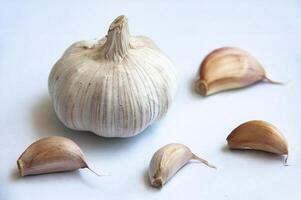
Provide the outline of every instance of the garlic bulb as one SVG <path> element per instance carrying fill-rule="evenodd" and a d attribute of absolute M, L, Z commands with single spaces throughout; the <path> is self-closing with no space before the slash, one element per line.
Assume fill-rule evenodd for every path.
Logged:
<path fill-rule="evenodd" d="M 99 41 L 84 41 L 78 42 L 69 47 L 53 68 L 49 77 L 49 90 L 54 106 L 55 111 L 58 117 L 67 127 L 77 130 L 85 130 L 93 132 L 98 135 L 106 137 L 131 137 L 141 132 L 151 124 L 161 118 L 167 111 L 170 105 L 176 90 L 177 85 L 175 68 L 172 63 L 156 46 L 149 38 L 142 36 L 130 36 L 126 17 L 122 15 L 116 18 L 110 26 L 107 36 Z"/>

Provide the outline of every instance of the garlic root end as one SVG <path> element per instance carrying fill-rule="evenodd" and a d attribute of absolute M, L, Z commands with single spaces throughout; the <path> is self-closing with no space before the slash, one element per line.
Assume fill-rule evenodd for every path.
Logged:
<path fill-rule="evenodd" d="M 22 160 L 18 159 L 17 162 L 17 164 L 19 171 L 20 176 L 24 177 L 25 175 L 24 174 L 23 165 L 24 167 Z"/>
<path fill-rule="evenodd" d="M 164 183 L 163 184 L 163 180 L 160 176 L 159 178 L 157 178 L 152 182 L 152 186 L 153 186 L 160 189 L 163 187 Z"/>
<path fill-rule="evenodd" d="M 208 87 L 207 83 L 203 80 L 199 79 L 196 83 L 195 88 L 197 92 L 204 96 L 207 96 Z"/>

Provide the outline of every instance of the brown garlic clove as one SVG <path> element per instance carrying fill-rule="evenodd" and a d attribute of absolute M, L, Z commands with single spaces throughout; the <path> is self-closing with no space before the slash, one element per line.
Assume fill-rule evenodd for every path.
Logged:
<path fill-rule="evenodd" d="M 232 89 L 241 88 L 245 87 L 250 85 L 264 80 L 270 83 L 281 84 L 267 78 L 265 70 L 257 60 L 247 52 L 241 49 L 232 47 L 223 47 L 225 48 L 220 48 L 213 51 L 208 55 L 206 56 L 201 65 L 200 74 L 195 86 L 197 91 L 201 94 L 205 96 L 213 94 L 219 92 Z"/>
<path fill-rule="evenodd" d="M 282 155 L 288 155 L 288 146 L 287 142 L 285 138 L 277 128 L 271 124 L 267 122 L 258 120 L 253 120 L 242 124 L 233 130 L 227 138 L 228 146 L 232 149 L 251 149 L 264 151 Z"/>
<path fill-rule="evenodd" d="M 87 164 L 85 157 L 83 153 L 76 143 L 69 139 L 64 137 L 54 136 L 45 138 L 39 140 L 30 145 L 22 154 L 17 161 L 18 168 L 21 176 L 34 175 L 41 174 L 58 172 L 71 171 L 76 170 L 82 168 L 87 168 L 93 172 L 98 175 L 98 174 L 91 170 Z"/>

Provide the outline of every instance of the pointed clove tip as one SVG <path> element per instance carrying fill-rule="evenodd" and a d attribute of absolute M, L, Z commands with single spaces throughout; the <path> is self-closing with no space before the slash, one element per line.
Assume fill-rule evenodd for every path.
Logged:
<path fill-rule="evenodd" d="M 195 159 L 199 161 L 209 167 L 214 169 L 218 169 L 217 168 L 216 166 L 211 164 L 206 160 L 199 157 L 194 154 L 193 155 L 193 159 Z"/>
<path fill-rule="evenodd" d="M 217 170 L 217 167 L 211 164 L 208 164 L 208 168 L 209 167 L 213 169 Z"/>
<path fill-rule="evenodd" d="M 86 163 L 84 168 L 86 168 L 93 173 L 98 176 L 105 176 L 105 175 L 97 173 L 97 172 L 92 169 L 91 169 Z"/>
<path fill-rule="evenodd" d="M 272 84 L 283 85 L 285 84 L 282 82 L 280 82 L 272 80 L 269 78 L 265 76 L 264 79 L 265 81 Z"/>

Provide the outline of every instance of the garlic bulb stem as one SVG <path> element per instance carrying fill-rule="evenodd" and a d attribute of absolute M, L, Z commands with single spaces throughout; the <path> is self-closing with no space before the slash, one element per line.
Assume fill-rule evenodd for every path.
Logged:
<path fill-rule="evenodd" d="M 122 15 L 118 17 L 117 17 L 110 26 L 107 36 L 107 39 L 105 45 L 104 43 L 105 57 L 107 59 L 111 59 L 114 61 L 119 61 L 123 59 L 126 55 L 130 46 L 129 41 L 130 41 L 130 37 L 128 25 L 128 20 L 126 16 Z"/>

